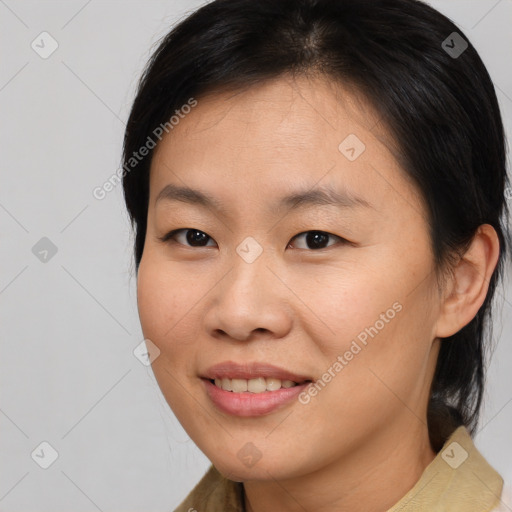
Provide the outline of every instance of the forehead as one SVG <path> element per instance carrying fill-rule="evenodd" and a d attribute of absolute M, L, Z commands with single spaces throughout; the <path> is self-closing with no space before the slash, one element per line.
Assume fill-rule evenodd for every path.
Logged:
<path fill-rule="evenodd" d="M 313 78 L 307 77 L 290 77 L 285 75 L 250 87 L 224 92 L 213 92 L 198 99 L 198 104 L 189 114 L 185 115 L 164 139 L 178 138 L 181 143 L 209 140 L 209 142 L 220 141 L 247 148 L 265 145 L 265 149 L 278 148 L 290 148 L 295 150 L 307 143 L 332 142 L 331 138 L 325 139 L 326 132 L 330 132 L 335 141 L 342 136 L 344 131 L 367 132 L 376 132 L 379 118 L 360 94 L 336 84 L 324 77 Z M 166 146 L 165 141 L 160 147 Z"/>
<path fill-rule="evenodd" d="M 197 105 L 189 113 L 180 115 L 179 123 L 159 142 L 152 160 L 150 182 L 150 202 L 154 206 L 158 195 L 168 183 L 209 191 L 221 201 L 242 204 L 252 201 L 273 198 L 277 201 L 294 190 L 311 188 L 318 185 L 349 192 L 370 202 L 379 210 L 391 200 L 396 204 L 403 201 L 411 207 L 418 203 L 418 193 L 395 159 L 390 149 L 393 142 L 381 124 L 377 115 L 360 96 L 325 79 L 297 78 L 282 77 L 244 90 L 210 95 L 197 99 Z"/>

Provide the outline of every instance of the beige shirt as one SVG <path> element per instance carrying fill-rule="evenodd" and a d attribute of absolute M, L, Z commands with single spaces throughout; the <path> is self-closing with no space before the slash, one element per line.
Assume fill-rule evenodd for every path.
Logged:
<path fill-rule="evenodd" d="M 499 506 L 504 480 L 487 462 L 476 448 L 466 428 L 462 426 L 454 431 L 435 458 L 425 469 L 421 477 L 408 493 L 386 512 L 489 512 Z M 243 493 L 243 484 L 226 479 L 212 465 L 196 486 L 174 512 L 245 512 Z"/>

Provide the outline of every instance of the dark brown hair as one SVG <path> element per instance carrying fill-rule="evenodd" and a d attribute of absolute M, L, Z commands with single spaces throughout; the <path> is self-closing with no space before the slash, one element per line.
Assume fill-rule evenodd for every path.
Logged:
<path fill-rule="evenodd" d="M 508 232 L 506 221 L 508 214 L 504 191 L 507 184 L 505 136 L 496 94 L 490 77 L 476 50 L 457 26 L 445 16 L 423 2 L 410 0 L 217 0 L 202 7 L 182 21 L 165 36 L 151 58 L 141 79 L 129 118 L 124 141 L 124 166 L 152 132 L 190 99 L 227 88 L 239 90 L 284 74 L 301 75 L 321 74 L 333 81 L 354 87 L 368 100 L 392 135 L 404 170 L 416 183 L 428 206 L 430 233 L 436 268 L 440 269 L 468 247 L 479 225 L 486 223 L 492 225 L 499 236 L 501 254 L 484 303 L 473 320 L 453 336 L 442 340 L 428 411 L 429 431 L 432 445 L 437 451 L 454 427 L 464 424 L 473 434 L 476 428 L 484 387 L 485 349 L 484 339 L 486 326 L 491 336 L 491 301 L 502 270 Z M 125 200 L 135 232 L 135 261 L 137 270 L 144 250 L 149 192 L 151 153 L 123 178 Z"/>

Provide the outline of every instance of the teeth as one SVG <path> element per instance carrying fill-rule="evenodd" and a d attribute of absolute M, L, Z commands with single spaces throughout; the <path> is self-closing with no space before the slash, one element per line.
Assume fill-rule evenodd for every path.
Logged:
<path fill-rule="evenodd" d="M 268 390 L 273 391 L 280 389 L 281 385 L 281 380 L 279 379 L 268 378 L 267 380 L 266 378 L 267 388 Z"/>
<path fill-rule="evenodd" d="M 257 378 L 255 379 L 251 379 L 247 381 L 247 389 L 249 392 L 256 393 L 260 393 L 266 391 L 267 387 L 266 380 L 265 378 Z"/>
<path fill-rule="evenodd" d="M 247 380 L 245 379 L 240 379 L 216 378 L 214 382 L 216 386 L 226 391 L 259 393 L 267 391 L 275 391 L 281 388 L 288 388 L 296 386 L 298 384 L 290 380 L 283 380 L 272 378 L 263 378 L 261 377 Z"/>
<path fill-rule="evenodd" d="M 232 379 L 231 382 L 232 391 L 235 392 L 243 392 L 247 391 L 248 387 L 248 381 L 244 379 Z"/>

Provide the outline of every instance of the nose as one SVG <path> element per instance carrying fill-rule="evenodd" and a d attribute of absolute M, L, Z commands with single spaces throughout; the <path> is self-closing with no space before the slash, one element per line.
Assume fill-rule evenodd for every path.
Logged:
<path fill-rule="evenodd" d="M 292 313 L 291 294 L 280 278 L 276 276 L 276 270 L 272 269 L 274 265 L 264 257 L 265 252 L 252 263 L 245 262 L 236 252 L 230 262 L 231 266 L 229 271 L 212 290 L 206 308 L 204 319 L 204 326 L 211 337 L 231 339 L 241 341 L 247 341 L 257 338 L 282 338 L 288 334 L 292 326 Z"/>

